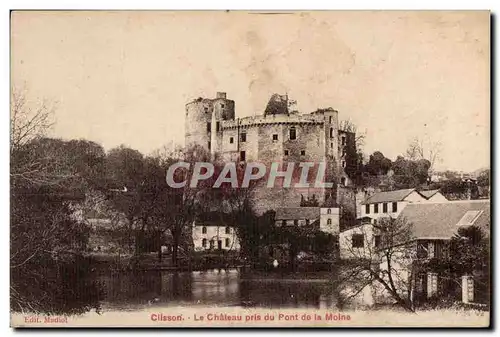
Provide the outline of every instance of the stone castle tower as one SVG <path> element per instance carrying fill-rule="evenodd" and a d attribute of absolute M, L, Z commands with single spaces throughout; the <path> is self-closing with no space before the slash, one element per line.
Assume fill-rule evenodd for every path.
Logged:
<path fill-rule="evenodd" d="M 219 153 L 226 161 L 257 161 L 269 165 L 273 162 L 288 163 L 293 162 L 298 163 L 303 162 L 326 163 L 326 181 L 349 186 L 350 182 L 344 171 L 345 163 L 344 159 L 346 139 L 352 139 L 339 129 L 338 111 L 331 108 L 320 109 L 308 114 L 302 114 L 290 109 L 291 103 L 286 96 L 275 94 L 271 97 L 263 114 L 251 117 L 235 118 L 235 101 L 227 99 L 226 93 L 218 92 L 215 99 L 199 98 L 194 100 L 186 105 L 186 127 L 185 142 L 186 146 L 197 144 L 202 146 L 212 153 Z M 300 205 L 301 196 L 311 197 L 313 195 L 321 201 L 334 196 L 334 189 L 315 188 L 311 187 L 304 189 L 278 187 L 257 189 L 256 203 L 259 210 L 274 209 L 281 207 L 292 207 Z"/>

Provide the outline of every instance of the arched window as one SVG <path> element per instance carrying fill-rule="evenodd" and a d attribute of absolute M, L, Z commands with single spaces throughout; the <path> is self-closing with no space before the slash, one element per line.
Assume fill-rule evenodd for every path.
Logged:
<path fill-rule="evenodd" d="M 205 248 L 206 248 L 207 244 L 207 239 L 203 239 L 202 242 L 202 247 Z"/>
<path fill-rule="evenodd" d="M 328 225 L 331 225 L 332 224 L 332 220 L 330 219 L 328 219 L 327 222 Z"/>
<path fill-rule="evenodd" d="M 290 129 L 289 134 L 290 138 L 289 136 L 290 140 L 295 140 L 296 138 L 296 129 L 293 125 Z"/>
<path fill-rule="evenodd" d="M 331 209 L 328 209 L 327 212 L 327 214 L 331 214 Z"/>
<path fill-rule="evenodd" d="M 207 233 L 207 229 L 204 225 L 204 227 L 202 227 L 202 234 L 206 234 Z"/>
<path fill-rule="evenodd" d="M 229 226 L 228 225 L 225 229 L 225 233 L 228 234 L 232 233 L 231 232 L 231 230 Z"/>

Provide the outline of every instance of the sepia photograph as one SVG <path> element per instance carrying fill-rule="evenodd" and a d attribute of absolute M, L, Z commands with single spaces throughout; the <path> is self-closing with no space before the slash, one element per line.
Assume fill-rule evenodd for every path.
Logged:
<path fill-rule="evenodd" d="M 11 10 L 10 15 L 10 326 L 16 328 L 119 327 L 249 327 L 397 328 L 424 327 L 491 327 L 491 148 L 491 12 L 486 10 L 428 11 L 271 11 Z"/>

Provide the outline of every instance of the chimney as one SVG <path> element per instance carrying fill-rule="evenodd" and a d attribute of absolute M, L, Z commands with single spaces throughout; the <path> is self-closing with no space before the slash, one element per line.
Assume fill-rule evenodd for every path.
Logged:
<path fill-rule="evenodd" d="M 226 93 L 224 92 L 217 92 L 216 97 L 216 98 L 220 99 L 218 98 L 226 99 Z"/>

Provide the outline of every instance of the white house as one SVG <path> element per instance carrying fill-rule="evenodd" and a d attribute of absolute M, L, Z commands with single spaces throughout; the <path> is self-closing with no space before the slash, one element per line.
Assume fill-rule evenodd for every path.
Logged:
<path fill-rule="evenodd" d="M 395 191 L 379 192 L 368 197 L 361 205 L 361 218 L 369 217 L 375 220 L 381 217 L 390 216 L 394 218 L 398 216 L 407 204 L 417 202 L 425 202 L 427 199 L 420 193 L 414 189 L 404 189 Z"/>
<path fill-rule="evenodd" d="M 223 215 L 214 212 L 205 214 L 197 219 L 193 224 L 192 236 L 193 240 L 194 250 L 199 251 L 217 250 L 236 251 L 240 251 L 240 243 L 235 230 L 232 226 L 226 225 L 228 223 Z"/>

